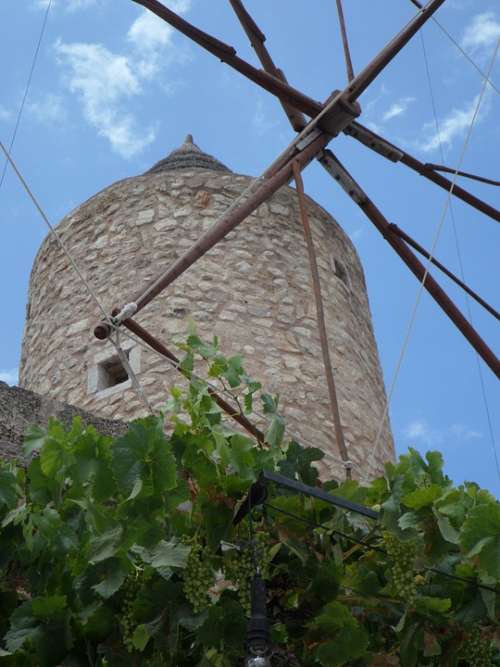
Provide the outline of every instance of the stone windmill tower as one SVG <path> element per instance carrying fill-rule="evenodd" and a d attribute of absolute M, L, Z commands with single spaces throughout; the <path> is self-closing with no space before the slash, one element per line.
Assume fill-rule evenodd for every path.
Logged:
<path fill-rule="evenodd" d="M 218 334 L 224 354 L 243 353 L 249 374 L 262 381 L 267 391 L 279 393 L 289 432 L 304 443 L 323 448 L 330 474 L 341 477 L 317 330 L 314 301 L 311 296 L 309 268 L 295 190 L 285 186 L 144 310 L 139 321 L 165 342 L 185 335 L 189 317 L 195 321 L 202 337 Z M 57 231 L 106 308 L 125 299 L 193 244 L 250 182 L 250 177 L 235 174 L 217 160 L 201 151 L 189 135 L 183 145 L 143 175 L 115 183 L 74 210 L 58 224 Z M 54 239 L 46 238 L 39 251 L 32 270 L 19 383 L 26 388 L 109 418 L 128 420 L 141 415 L 145 411 L 111 343 L 99 344 L 92 335 L 93 323 L 101 316 Z M 312 199 L 307 202 L 317 254 L 344 434 L 355 476 L 380 473 L 383 462 L 395 456 L 389 427 L 382 432 L 381 445 L 369 471 L 365 467 L 385 405 L 385 393 L 361 263 L 350 240 L 333 218 Z M 122 346 L 152 406 L 159 407 L 166 401 L 170 385 L 180 382 L 177 373 L 153 353 L 124 338 Z"/>

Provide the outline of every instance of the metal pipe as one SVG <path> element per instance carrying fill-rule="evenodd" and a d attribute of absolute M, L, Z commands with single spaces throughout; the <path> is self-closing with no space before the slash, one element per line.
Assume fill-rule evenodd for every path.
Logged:
<path fill-rule="evenodd" d="M 242 0 L 229 0 L 232 7 L 263 67 L 265 71 L 279 79 L 285 83 L 288 83 L 285 74 L 275 64 L 269 52 L 265 46 L 266 37 L 244 6 Z M 294 130 L 299 131 L 306 127 L 307 121 L 301 112 L 285 101 L 280 100 L 283 108 Z"/>
<path fill-rule="evenodd" d="M 476 209 L 500 223 L 500 211 L 477 197 L 455 183 L 455 184 L 445 177 L 429 168 L 423 163 L 406 152 L 375 133 L 356 121 L 353 121 L 343 132 L 359 140 L 356 132 L 365 137 L 371 136 L 375 145 L 379 142 L 391 147 L 395 153 L 400 153 L 399 161 L 411 169 L 434 183 L 448 192 L 452 189 L 452 194 Z M 361 143 L 370 147 L 365 139 Z"/>
<path fill-rule="evenodd" d="M 425 167 L 434 171 L 438 171 L 455 174 L 473 180 L 487 184 L 496 186 L 500 186 L 500 181 L 498 181 L 458 170 L 445 166 L 437 164 L 429 163 L 425 163 Z"/>
<path fill-rule="evenodd" d="M 321 109 L 321 103 L 310 98 L 273 75 L 265 71 L 256 68 L 236 55 L 235 49 L 194 26 L 163 5 L 157 0 L 131 0 L 145 7 L 218 58 L 251 80 L 278 97 L 282 101 L 287 102 L 313 118 Z"/>
<path fill-rule="evenodd" d="M 313 100 L 265 71 L 259 70 L 237 56 L 234 48 L 195 27 L 167 8 L 157 0 L 132 0 L 151 11 L 207 50 L 259 85 L 313 118 L 310 129 L 318 125 L 321 120 L 328 120 L 324 117 L 336 113 L 340 105 L 353 104 L 362 93 L 443 3 L 446 0 L 429 0 L 428 4 L 411 20 L 350 83 L 344 91 L 338 91 L 323 105 Z"/>
<path fill-rule="evenodd" d="M 380 73 L 391 61 L 425 23 L 426 23 L 446 0 L 430 0 L 387 45 L 381 51 L 353 80 L 348 88 L 348 99 L 352 102 L 356 100 L 376 78 Z"/>
<path fill-rule="evenodd" d="M 381 212 L 365 193 L 365 198 L 358 205 L 413 273 L 431 295 L 474 348 L 497 377 L 500 377 L 500 361 L 482 338 L 432 276 L 428 273 L 423 265 L 404 241 L 391 232 L 390 224 Z M 362 191 L 361 187 L 357 184 L 358 188 Z"/>
<path fill-rule="evenodd" d="M 485 301 L 454 274 L 450 271 L 440 262 L 435 258 L 416 241 L 399 227 L 394 224 L 390 224 L 390 231 L 396 234 L 421 254 L 429 260 L 446 275 L 465 291 L 478 303 L 497 319 L 500 320 L 500 313 L 493 307 Z"/>
<path fill-rule="evenodd" d="M 191 378 L 190 373 L 180 367 L 180 360 L 162 343 L 155 337 L 135 321 L 131 318 L 123 320 L 123 325 L 157 352 L 168 359 L 175 362 L 177 371 L 190 381 Z M 247 417 L 228 403 L 213 389 L 208 386 L 208 393 L 222 410 L 230 416 L 258 441 L 262 446 L 265 442 L 265 437 L 263 433 L 247 419 Z"/>
<path fill-rule="evenodd" d="M 344 53 L 348 81 L 351 82 L 354 78 L 354 72 L 351 58 L 348 38 L 343 9 L 342 0 L 336 0 L 338 14 L 340 27 Z"/>
<path fill-rule="evenodd" d="M 328 389 L 335 434 L 336 443 L 342 459 L 346 465 L 345 470 L 347 479 L 351 479 L 351 469 L 347 465 L 349 458 L 342 428 L 338 401 L 332 364 L 331 362 L 321 290 L 320 279 L 313 240 L 306 208 L 304 188 L 299 166 L 294 162 L 293 173 L 297 189 L 300 213 L 308 254 L 317 315 L 317 320 L 324 367 Z"/>
<path fill-rule="evenodd" d="M 270 177 L 245 201 L 239 207 L 225 215 L 206 232 L 179 258 L 165 271 L 161 274 L 129 301 L 137 304 L 136 314 L 201 257 L 205 254 L 281 187 L 287 183 L 292 177 L 292 157 L 271 177 Z M 329 141 L 329 135 L 320 134 L 300 152 L 293 157 L 303 168 L 316 156 Z M 111 331 L 108 324 L 102 322 L 94 328 L 94 335 L 101 340 L 108 337 Z"/>

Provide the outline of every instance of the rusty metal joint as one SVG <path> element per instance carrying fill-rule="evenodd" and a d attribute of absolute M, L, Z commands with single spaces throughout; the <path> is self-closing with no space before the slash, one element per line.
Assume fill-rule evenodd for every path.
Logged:
<path fill-rule="evenodd" d="M 296 147 L 297 151 L 302 151 L 310 145 L 314 141 L 319 137 L 325 133 L 316 127 L 315 127 L 299 141 L 297 142 Z"/>
<path fill-rule="evenodd" d="M 324 113 L 318 122 L 318 126 L 325 132 L 334 137 L 344 130 L 348 126 L 361 114 L 361 107 L 357 101 L 350 102 L 346 94 L 338 90 L 334 90 L 324 105 L 327 106 L 333 99 L 335 102 L 328 111 Z"/>
<path fill-rule="evenodd" d="M 343 129 L 344 134 L 351 136 L 374 151 L 386 158 L 395 163 L 399 162 L 403 157 L 403 152 L 399 151 L 391 144 L 385 141 L 377 135 L 373 134 L 366 128 L 357 124 L 356 125 L 350 124 Z"/>
<path fill-rule="evenodd" d="M 105 321 L 101 321 L 95 326 L 94 331 L 94 336 L 99 340 L 103 341 L 108 340 L 112 332 L 112 327 L 109 323 Z"/>
<path fill-rule="evenodd" d="M 322 155 L 319 157 L 319 161 L 324 168 L 343 189 L 354 202 L 360 205 L 366 202 L 367 198 L 365 193 L 357 184 L 339 162 L 331 151 L 327 149 L 323 151 Z"/>

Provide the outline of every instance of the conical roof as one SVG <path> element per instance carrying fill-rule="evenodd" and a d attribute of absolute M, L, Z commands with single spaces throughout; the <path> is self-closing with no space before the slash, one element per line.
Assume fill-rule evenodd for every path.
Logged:
<path fill-rule="evenodd" d="M 186 169 L 199 169 L 230 172 L 227 167 L 212 156 L 205 153 L 194 143 L 192 135 L 189 134 L 180 147 L 173 151 L 165 158 L 157 163 L 149 170 L 145 173 L 157 173 L 167 171 L 174 171 Z"/>

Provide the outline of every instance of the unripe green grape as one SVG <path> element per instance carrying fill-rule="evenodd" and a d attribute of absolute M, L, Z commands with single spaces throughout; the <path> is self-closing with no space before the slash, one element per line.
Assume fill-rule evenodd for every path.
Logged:
<path fill-rule="evenodd" d="M 214 582 L 214 574 L 206 552 L 199 543 L 195 541 L 192 545 L 184 573 L 184 580 L 183 589 L 187 599 L 192 605 L 196 614 L 206 608 L 209 604 L 210 600 L 208 592 Z"/>
<path fill-rule="evenodd" d="M 400 597 L 407 606 L 414 606 L 417 595 L 417 581 L 414 570 L 415 569 L 416 547 L 414 543 L 401 541 L 391 534 L 386 532 L 383 536 L 384 545 L 387 555 L 393 564 L 392 571 L 392 579 L 397 596 Z"/>

